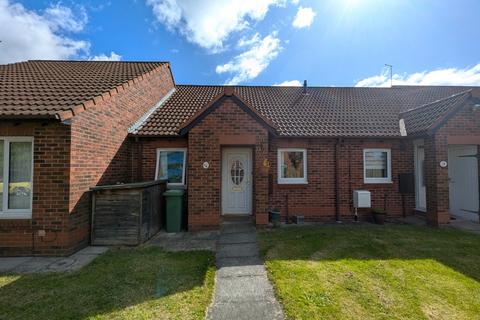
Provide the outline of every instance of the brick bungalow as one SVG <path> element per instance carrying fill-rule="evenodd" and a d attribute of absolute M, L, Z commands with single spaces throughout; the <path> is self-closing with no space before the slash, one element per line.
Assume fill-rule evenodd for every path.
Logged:
<path fill-rule="evenodd" d="M 169 187 L 187 189 L 188 230 L 217 228 L 224 216 L 251 214 L 258 225 L 268 223 L 268 208 L 279 208 L 283 220 L 295 215 L 303 215 L 307 221 L 348 221 L 353 219 L 352 192 L 358 189 L 371 191 L 372 207 L 386 209 L 393 218 L 416 213 L 424 215 L 429 223 L 436 225 L 448 223 L 452 216 L 478 221 L 478 146 L 480 142 L 480 91 L 479 87 L 397 86 L 386 88 L 270 87 L 254 86 L 199 86 L 175 84 L 168 63 L 31 61 L 0 66 L 0 169 L 0 233 L 0 255 L 40 254 L 49 255 L 66 255 L 88 244 L 89 226 L 89 188 L 97 185 L 169 179 Z M 363 209 L 358 212 L 362 220 L 370 215 L 369 210 Z"/>
<path fill-rule="evenodd" d="M 89 240 L 90 209 L 88 195 L 89 186 L 131 181 L 128 128 L 140 118 L 175 86 L 168 63 L 100 62 L 30 61 L 0 66 L 0 255 L 67 255 L 87 245 Z"/>

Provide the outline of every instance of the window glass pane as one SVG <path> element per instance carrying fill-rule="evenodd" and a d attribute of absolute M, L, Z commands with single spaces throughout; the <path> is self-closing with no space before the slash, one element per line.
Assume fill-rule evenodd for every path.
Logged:
<path fill-rule="evenodd" d="M 4 210 L 3 209 L 3 186 L 4 180 L 3 176 L 4 160 L 4 141 L 2 140 L 0 140 L 0 211 Z"/>
<path fill-rule="evenodd" d="M 32 168 L 32 142 L 11 142 L 10 145 L 9 170 L 9 196 L 8 205 L 9 209 L 30 209 Z"/>
<path fill-rule="evenodd" d="M 387 163 L 388 157 L 387 152 L 383 151 L 369 151 L 365 153 L 365 162 L 366 178 L 388 178 L 388 167 Z"/>
<path fill-rule="evenodd" d="M 184 156 L 184 151 L 161 151 L 159 155 L 159 167 L 157 179 L 168 179 L 168 183 L 183 183 L 183 176 L 184 162 L 183 164 Z"/>
<path fill-rule="evenodd" d="M 304 153 L 300 151 L 296 152 L 286 151 L 282 151 L 282 156 L 281 158 L 283 163 L 281 165 L 281 172 L 282 178 L 304 178 L 304 164 L 303 159 Z"/>

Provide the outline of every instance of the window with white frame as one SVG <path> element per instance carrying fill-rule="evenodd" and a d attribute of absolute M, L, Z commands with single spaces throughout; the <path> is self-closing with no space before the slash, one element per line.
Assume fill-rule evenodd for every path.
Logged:
<path fill-rule="evenodd" d="M 363 153 L 364 157 L 364 183 L 392 183 L 391 170 L 391 149 L 364 149 Z"/>
<path fill-rule="evenodd" d="M 288 148 L 283 149 L 278 149 L 278 184 L 303 184 L 307 183 L 307 153 L 306 149 Z"/>
<path fill-rule="evenodd" d="M 156 179 L 159 180 L 167 180 L 169 185 L 184 185 L 185 183 L 186 150 L 185 148 L 177 148 L 173 149 L 167 148 L 169 149 L 157 149 Z"/>
<path fill-rule="evenodd" d="M 0 137 L 0 218 L 31 218 L 32 210 L 32 188 L 33 166 L 33 139 L 30 137 Z"/>

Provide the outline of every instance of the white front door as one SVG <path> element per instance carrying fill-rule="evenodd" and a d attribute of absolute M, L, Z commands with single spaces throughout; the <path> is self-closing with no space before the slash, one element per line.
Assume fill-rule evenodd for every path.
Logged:
<path fill-rule="evenodd" d="M 224 148 L 222 156 L 222 214 L 251 214 L 252 192 L 252 150 L 247 148 Z"/>
<path fill-rule="evenodd" d="M 416 145 L 415 162 L 415 170 L 416 192 L 416 210 L 426 211 L 426 194 L 425 175 L 424 171 L 425 165 L 424 167 L 425 157 L 425 150 L 423 144 Z"/>
<path fill-rule="evenodd" d="M 478 165 L 478 161 L 475 156 L 477 153 L 477 145 L 450 145 L 448 149 L 448 157 L 449 191 L 450 213 L 457 217 L 478 222 L 479 218 L 478 214 L 479 204 Z"/>

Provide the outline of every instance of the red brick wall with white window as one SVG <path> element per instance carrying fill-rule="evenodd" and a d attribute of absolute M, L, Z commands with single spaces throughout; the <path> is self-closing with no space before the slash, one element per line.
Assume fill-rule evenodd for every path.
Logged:
<path fill-rule="evenodd" d="M 90 223 L 90 209 L 89 188 L 98 185 L 132 181 L 132 153 L 131 142 L 127 137 L 129 127 L 150 109 L 174 87 L 169 67 L 164 66 L 136 80 L 119 87 L 101 97 L 95 98 L 95 103 L 89 102 L 86 110 L 75 116 L 69 125 L 57 122 L 31 123 L 23 121 L 17 123 L 1 121 L 0 136 L 17 135 L 34 137 L 33 202 L 32 219 L 24 220 L 0 220 L 0 255 L 67 255 L 87 245 L 89 241 Z M 38 237 L 38 230 L 45 230 L 45 237 Z"/>
<path fill-rule="evenodd" d="M 302 138 L 286 138 L 274 137 L 261 125 L 232 102 L 228 100 L 191 129 L 186 138 L 169 139 L 165 138 L 144 138 L 135 144 L 134 150 L 141 150 L 142 155 L 140 180 L 151 180 L 155 173 L 156 149 L 182 147 L 188 144 L 187 159 L 187 172 L 189 223 L 189 229 L 198 229 L 215 227 L 220 223 L 221 203 L 221 146 L 254 146 L 254 174 L 253 207 L 258 223 L 262 224 L 266 222 L 268 208 L 277 208 L 281 210 L 282 218 L 285 219 L 288 194 L 288 210 L 290 215 L 304 215 L 307 221 L 335 221 L 335 165 L 334 154 L 336 139 Z M 339 148 L 339 200 L 341 220 L 353 220 L 352 193 L 355 189 L 371 190 L 372 196 L 372 206 L 381 208 L 385 206 L 390 215 L 399 217 L 403 215 L 402 198 L 398 191 L 398 174 L 403 173 L 413 173 L 413 146 L 410 140 L 394 139 L 344 139 Z M 308 184 L 277 184 L 277 148 L 307 148 L 307 170 Z M 391 149 L 392 184 L 365 184 L 363 176 L 363 150 L 369 148 Z M 408 216 L 413 213 L 415 194 L 405 195 L 405 211 Z M 370 216 L 370 210 L 359 210 L 360 217 L 364 219 Z M 210 169 L 203 169 L 202 163 L 209 161 Z M 265 167 L 264 159 L 269 159 L 270 167 Z M 134 162 L 138 155 L 132 158 Z"/>
<path fill-rule="evenodd" d="M 272 165 L 270 172 L 273 186 L 269 203 L 270 207 L 280 209 L 284 220 L 288 209 L 288 215 L 303 215 L 307 221 L 335 221 L 335 199 L 336 195 L 335 172 L 335 149 L 336 139 L 300 138 L 276 138 L 271 140 L 269 157 Z M 413 173 L 413 148 L 411 142 L 397 139 L 343 139 L 339 147 L 338 163 L 339 191 L 340 220 L 353 220 L 353 191 L 358 189 L 371 191 L 372 207 L 385 208 L 391 216 L 403 216 L 402 198 L 398 191 L 398 174 L 403 173 Z M 307 176 L 308 184 L 278 184 L 277 169 L 277 148 L 307 148 Z M 391 149 L 392 183 L 364 184 L 363 150 L 372 148 Z M 414 194 L 405 195 L 405 213 L 410 215 L 414 206 Z M 360 208 L 359 213 L 360 219 L 366 219 L 370 217 L 370 210 Z"/>
<path fill-rule="evenodd" d="M 136 140 L 132 137 L 132 148 L 131 163 L 133 180 L 137 182 L 150 181 L 155 179 L 157 156 L 157 149 L 170 148 L 188 148 L 188 140 L 185 138 L 140 138 Z M 187 164 L 188 162 L 188 150 L 187 152 Z"/>
<path fill-rule="evenodd" d="M 25 255 L 40 254 L 53 255 L 62 254 L 68 249 L 69 237 L 68 226 L 69 168 L 70 146 L 70 127 L 57 122 L 36 122 L 24 121 L 12 122 L 2 121 L 0 125 L 0 136 L 24 136 L 33 137 L 34 156 L 33 175 L 33 202 L 31 219 L 0 219 L 0 255 Z M 38 235 L 41 230 L 45 231 L 45 236 Z"/>

